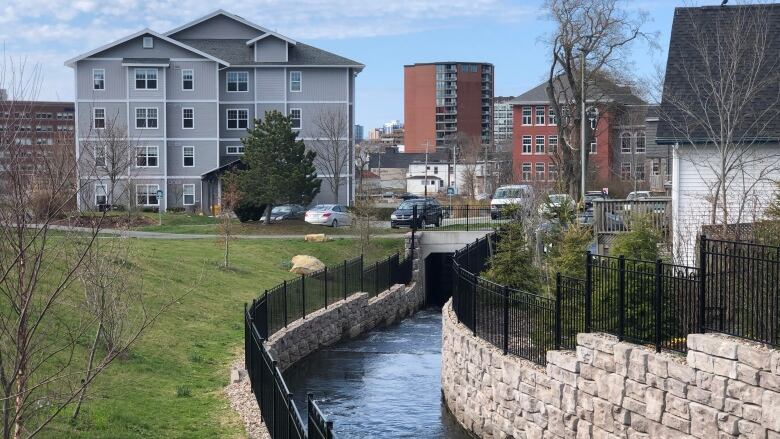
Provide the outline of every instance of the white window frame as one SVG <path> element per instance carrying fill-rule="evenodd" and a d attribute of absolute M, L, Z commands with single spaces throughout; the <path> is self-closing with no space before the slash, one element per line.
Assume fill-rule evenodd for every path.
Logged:
<path fill-rule="evenodd" d="M 186 130 L 190 130 L 195 128 L 194 125 L 194 107 L 183 107 L 182 110 L 182 129 Z M 189 119 L 192 121 L 192 126 L 188 127 L 185 126 L 185 120 L 186 120 Z M 192 114 L 190 118 L 186 118 L 185 115 L 185 111 L 189 110 L 193 113 Z"/>
<path fill-rule="evenodd" d="M 635 153 L 640 154 L 646 154 L 646 135 L 644 131 L 640 131 L 636 133 L 634 139 L 634 143 Z M 642 145 L 640 149 L 640 138 Z"/>
<path fill-rule="evenodd" d="M 621 154 L 629 154 L 632 152 L 633 146 L 633 141 L 632 136 L 629 132 L 624 132 L 620 135 L 619 139 L 620 145 L 620 150 Z M 628 141 L 628 147 L 627 150 L 624 146 L 624 139 Z"/>
<path fill-rule="evenodd" d="M 525 105 L 521 107 L 521 125 L 526 126 L 532 126 L 533 116 L 532 110 L 530 105 Z"/>
<path fill-rule="evenodd" d="M 249 89 L 248 85 L 249 83 L 249 76 L 248 71 L 229 71 L 225 73 L 226 81 L 226 93 L 248 93 Z M 238 75 L 237 77 L 236 90 L 229 90 L 229 86 L 231 82 L 230 77 L 231 74 L 236 74 L 236 75 L 242 74 L 246 75 L 246 90 L 239 90 L 242 81 L 238 80 Z"/>
<path fill-rule="evenodd" d="M 553 107 L 549 105 L 548 110 L 548 114 L 547 118 L 548 124 L 549 126 L 553 126 L 557 125 L 557 116 Z"/>
<path fill-rule="evenodd" d="M 96 183 L 94 187 L 94 206 L 98 206 L 102 204 L 107 204 L 108 200 L 107 186 L 103 183 Z M 105 198 L 105 202 L 103 203 L 98 203 L 98 188 L 102 188 L 103 192 L 103 197 Z"/>
<path fill-rule="evenodd" d="M 183 146 L 182 149 L 182 166 L 186 168 L 194 167 L 195 165 L 195 146 L 191 146 L 187 145 L 189 146 Z M 192 159 L 192 164 L 187 166 L 186 161 L 186 160 L 188 156 L 187 152 L 188 149 L 191 150 L 191 154 L 189 155 Z"/>
<path fill-rule="evenodd" d="M 136 184 L 135 196 L 135 200 L 137 205 L 146 206 L 160 206 L 160 201 L 157 197 L 157 191 L 160 189 L 159 184 Z M 138 203 L 139 188 L 144 187 L 146 191 L 145 203 Z M 157 204 L 152 204 L 148 202 L 152 194 L 156 198 Z M 152 188 L 153 186 L 154 190 L 150 192 L 149 188 Z"/>
<path fill-rule="evenodd" d="M 533 137 L 530 135 L 523 135 L 521 139 L 521 154 L 528 155 L 528 154 L 532 154 L 533 148 Z M 527 152 L 526 150 L 526 146 L 528 147 Z M 526 144 L 526 140 L 528 141 Z"/>
<path fill-rule="evenodd" d="M 107 162 L 106 145 L 99 143 L 93 145 L 93 153 L 94 163 L 95 167 L 99 167 L 103 168 L 107 167 Z M 102 164 L 98 162 L 98 158 L 102 158 Z"/>
<path fill-rule="evenodd" d="M 557 153 L 558 143 L 558 136 L 556 135 L 551 135 L 547 136 L 547 142 L 548 146 L 547 149 L 547 153 L 552 155 L 553 154 Z"/>
<path fill-rule="evenodd" d="M 92 69 L 93 83 L 93 91 L 105 91 L 106 87 L 106 82 L 105 69 Z M 102 79 L 99 80 L 102 81 L 102 88 L 96 88 L 97 82 L 96 75 L 99 73 L 103 74 L 102 75 Z"/>
<path fill-rule="evenodd" d="M 290 117 L 292 129 L 297 130 L 302 130 L 303 125 L 302 108 L 291 108 L 290 107 L 288 116 Z M 299 122 L 298 127 L 296 127 L 292 126 L 292 120 L 294 119 L 292 116 L 294 111 L 298 111 L 299 115 L 297 119 Z"/>
<path fill-rule="evenodd" d="M 244 153 L 244 146 L 242 145 L 228 145 L 226 148 L 226 154 L 229 155 L 243 155 Z M 231 153 L 231 148 L 233 148 L 233 150 Z"/>
<path fill-rule="evenodd" d="M 181 72 L 181 90 L 184 91 L 194 91 L 195 87 L 195 80 L 194 69 L 182 69 Z M 185 75 L 188 71 L 191 78 L 192 87 L 188 89 L 184 87 L 185 79 Z"/>
<path fill-rule="evenodd" d="M 530 181 L 533 174 L 533 167 L 531 163 L 529 162 L 523 162 L 521 165 L 521 177 L 523 181 Z"/>
<path fill-rule="evenodd" d="M 545 140 L 546 140 L 544 135 L 536 135 L 534 141 L 534 153 L 537 154 L 544 154 L 546 149 L 546 147 Z M 541 152 L 539 149 L 540 144 L 541 146 Z M 539 142 L 541 139 L 541 143 Z"/>
<path fill-rule="evenodd" d="M 157 68 L 135 68 L 133 72 L 134 80 L 133 79 L 134 89 L 137 90 L 156 91 L 159 87 L 159 72 Z M 138 73 L 141 71 L 145 71 L 144 75 L 144 79 L 145 88 L 138 88 Z M 155 88 L 149 88 L 148 85 L 149 78 L 148 77 L 148 73 L 154 71 L 155 79 L 154 77 L 155 84 Z"/>
<path fill-rule="evenodd" d="M 533 175 L 536 181 L 544 181 L 546 178 L 546 166 L 545 162 L 535 162 L 534 165 L 533 171 L 534 171 Z M 539 168 L 541 164 L 541 170 L 540 172 Z M 540 175 L 541 172 L 541 177 Z"/>
<path fill-rule="evenodd" d="M 182 202 L 184 206 L 190 206 L 195 204 L 196 200 L 195 184 L 183 184 L 182 187 Z M 187 203 L 187 190 L 188 186 L 192 188 L 192 201 L 191 203 Z"/>
<path fill-rule="evenodd" d="M 596 155 L 598 150 L 598 144 L 597 139 L 595 139 L 589 143 L 589 155 Z"/>
<path fill-rule="evenodd" d="M 631 162 L 621 162 L 620 165 L 620 175 L 621 181 L 630 181 L 633 177 Z M 628 174 L 627 178 L 624 174 L 624 171 L 627 167 L 628 169 Z"/>
<path fill-rule="evenodd" d="M 302 92 L 302 71 L 290 71 L 289 74 L 289 91 L 292 92 Z M 296 82 L 293 79 L 293 74 L 298 74 L 299 78 Z M 296 90 L 293 89 L 293 84 L 295 83 L 299 84 L 298 85 L 298 89 Z"/>
<path fill-rule="evenodd" d="M 249 126 L 248 121 L 249 110 L 244 108 L 230 108 L 226 110 L 226 130 L 247 130 Z M 236 128 L 230 128 L 230 111 L 236 111 Z M 246 127 L 241 128 L 239 122 L 242 120 L 239 115 L 241 111 L 246 112 Z"/>
<path fill-rule="evenodd" d="M 145 145 L 141 146 L 135 146 L 135 168 L 155 168 L 159 167 L 160 161 L 159 150 L 159 146 L 149 145 Z M 141 149 L 143 149 L 146 162 L 146 165 L 138 165 L 139 151 Z M 152 166 L 148 165 L 149 161 L 149 157 L 156 157 L 156 165 Z M 150 152 L 153 148 L 155 155 L 151 155 Z"/>
<path fill-rule="evenodd" d="M 93 108 L 92 128 L 97 130 L 101 130 L 106 128 L 106 109 L 102 107 Z M 99 119 L 103 121 L 103 125 L 102 127 L 98 127 L 96 121 Z M 101 118 L 98 118 L 97 113 L 98 110 L 102 111 L 103 114 Z"/>
<path fill-rule="evenodd" d="M 656 176 L 661 174 L 661 164 L 660 159 L 656 160 L 653 160 L 652 162 L 651 175 Z"/>
<path fill-rule="evenodd" d="M 535 106 L 534 113 L 534 121 L 535 125 L 540 125 L 538 126 L 546 125 L 547 120 L 546 113 L 546 108 L 543 106 Z M 539 111 L 541 108 L 541 112 Z"/>
<path fill-rule="evenodd" d="M 135 119 L 135 129 L 142 130 L 154 130 L 159 129 L 160 125 L 159 120 L 159 107 L 134 107 Z M 149 110 L 154 110 L 156 116 L 152 119 L 149 115 Z M 138 120 L 144 120 L 144 127 L 138 127 Z M 155 120 L 155 127 L 149 127 L 149 120 Z M 139 118 L 138 111 L 143 109 L 144 113 L 144 117 Z"/>
<path fill-rule="evenodd" d="M 153 38 L 149 36 L 145 36 L 142 40 L 142 48 L 147 49 L 152 49 L 154 46 L 153 42 Z"/>

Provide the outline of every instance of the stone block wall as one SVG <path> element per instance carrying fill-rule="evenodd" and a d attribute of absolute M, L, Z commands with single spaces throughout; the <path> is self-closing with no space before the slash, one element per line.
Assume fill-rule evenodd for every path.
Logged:
<path fill-rule="evenodd" d="M 747 438 L 780 439 L 780 351 L 766 348 L 758 344 L 716 334 L 689 334 L 687 356 L 656 352 L 646 347 L 618 341 L 616 337 L 604 334 L 578 334 L 576 351 L 548 351 L 546 369 L 515 356 L 505 356 L 499 349 L 476 337 L 464 326 L 459 324 L 449 302 L 443 309 L 442 388 L 448 407 L 463 426 L 483 438 L 695 438 L 720 439 L 742 437 Z"/>

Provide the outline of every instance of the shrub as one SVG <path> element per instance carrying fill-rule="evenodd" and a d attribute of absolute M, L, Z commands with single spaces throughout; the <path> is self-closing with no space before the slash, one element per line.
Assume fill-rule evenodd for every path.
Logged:
<path fill-rule="evenodd" d="M 262 219 L 266 208 L 266 204 L 255 205 L 255 204 L 248 202 L 239 202 L 233 210 L 240 222 L 257 221 Z"/>
<path fill-rule="evenodd" d="M 177 389 L 176 396 L 179 398 L 190 397 L 191 395 L 191 390 L 186 386 L 178 386 Z"/>
<path fill-rule="evenodd" d="M 491 258 L 489 264 L 490 268 L 483 273 L 484 277 L 495 282 L 530 293 L 538 293 L 540 284 L 539 271 L 535 264 L 533 252 L 528 243 L 525 232 L 523 222 L 519 220 L 513 220 L 504 225 L 499 232 L 499 238 L 494 255 Z M 504 213 L 506 217 L 515 217 L 517 212 L 512 210 L 518 207 L 514 206 L 509 206 Z"/>
<path fill-rule="evenodd" d="M 662 238 L 660 233 L 653 225 L 650 218 L 645 215 L 639 215 L 632 219 L 630 231 L 617 235 L 610 249 L 610 256 L 624 256 L 627 258 L 648 261 L 654 261 L 660 257 L 659 246 Z"/>

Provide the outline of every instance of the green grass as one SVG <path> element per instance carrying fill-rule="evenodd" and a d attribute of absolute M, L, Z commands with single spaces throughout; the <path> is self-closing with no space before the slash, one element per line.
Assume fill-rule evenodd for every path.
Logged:
<path fill-rule="evenodd" d="M 215 240 L 133 240 L 134 262 L 142 275 L 145 288 L 152 292 L 164 292 L 166 296 L 175 296 L 193 288 L 192 292 L 166 313 L 132 350 L 126 359 L 117 360 L 90 388 L 87 401 L 76 423 L 69 422 L 70 410 L 54 422 L 42 436 L 53 438 L 189 438 L 244 437 L 243 425 L 222 394 L 229 377 L 229 364 L 241 353 L 243 344 L 243 306 L 266 289 L 295 276 L 287 272 L 290 258 L 297 254 L 311 254 L 330 264 L 355 256 L 355 241 L 339 240 L 323 243 L 307 243 L 296 240 L 236 240 L 231 245 L 231 269 L 221 269 L 222 250 Z M 403 241 L 396 239 L 374 240 L 368 260 L 374 260 L 400 249 Z"/>

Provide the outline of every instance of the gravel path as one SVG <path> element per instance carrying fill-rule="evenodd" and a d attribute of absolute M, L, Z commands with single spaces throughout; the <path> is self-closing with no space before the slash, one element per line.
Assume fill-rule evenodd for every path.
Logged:
<path fill-rule="evenodd" d="M 261 421 L 261 414 L 254 395 L 252 393 L 248 377 L 244 374 L 239 374 L 239 380 L 235 382 L 231 378 L 231 383 L 224 389 L 231 406 L 240 416 L 244 424 L 247 434 L 250 439 L 270 439 L 270 436 L 265 425 Z M 234 371 L 243 370 L 243 357 L 235 361 L 231 367 L 231 376 L 235 376 Z"/>

